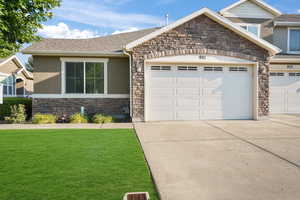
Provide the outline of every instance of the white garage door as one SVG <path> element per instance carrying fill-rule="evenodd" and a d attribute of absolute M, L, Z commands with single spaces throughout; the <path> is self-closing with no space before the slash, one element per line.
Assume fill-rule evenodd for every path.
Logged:
<path fill-rule="evenodd" d="M 192 66 L 153 66 L 147 68 L 146 87 L 146 116 L 147 120 L 193 120 L 216 119 L 252 119 L 252 68 L 248 67 Z"/>
<path fill-rule="evenodd" d="M 300 73 L 291 72 L 289 73 L 275 72 L 271 72 L 270 75 L 270 112 L 274 114 L 283 113 L 289 113 L 293 114 L 300 113 Z"/>

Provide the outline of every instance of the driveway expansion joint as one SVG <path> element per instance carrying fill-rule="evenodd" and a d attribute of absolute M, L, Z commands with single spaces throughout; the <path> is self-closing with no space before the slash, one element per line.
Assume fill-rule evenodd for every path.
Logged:
<path fill-rule="evenodd" d="M 238 136 L 218 126 L 210 123 L 211 122 L 205 121 L 206 124 L 219 130 L 223 131 L 223 132 L 232 136 L 243 142 L 244 142 L 261 150 L 272 155 L 273 156 L 283 161 L 284 161 L 297 168 L 300 169 L 300 165 L 285 158 L 265 148 L 252 142 L 248 140 Z"/>

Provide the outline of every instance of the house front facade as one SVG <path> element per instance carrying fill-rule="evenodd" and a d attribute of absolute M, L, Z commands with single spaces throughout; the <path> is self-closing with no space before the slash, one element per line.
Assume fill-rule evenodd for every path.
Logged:
<path fill-rule="evenodd" d="M 15 56 L 10 56 L 12 57 L 5 58 L 0 60 L 0 82 L 3 86 L 3 96 L 6 97 L 28 97 L 32 95 L 33 91 L 33 76 L 31 72 L 27 71 L 27 70 L 20 60 Z"/>
<path fill-rule="evenodd" d="M 300 43 L 296 24 L 300 22 L 297 15 L 293 15 L 293 30 L 289 25 L 277 22 L 285 22 L 292 17 L 282 13 L 264 2 L 256 0 L 242 0 L 216 13 L 208 8 L 201 9 L 165 27 L 149 29 L 134 32 L 89 39 L 45 39 L 27 48 L 22 52 L 33 55 L 34 67 L 34 93 L 33 112 L 52 113 L 57 115 L 70 114 L 80 111 L 84 107 L 88 114 L 101 113 L 115 115 L 129 114 L 133 121 L 183 120 L 238 119 L 262 119 L 268 116 L 271 111 L 283 113 L 300 112 L 299 97 L 299 89 L 300 58 L 296 56 Z M 282 29 L 287 30 L 287 43 L 293 52 L 284 49 L 284 42 L 277 37 L 285 37 Z M 284 98 L 283 106 L 280 98 Z M 287 75 L 282 77 L 280 73 Z M 280 92 L 285 93 L 285 97 Z"/>

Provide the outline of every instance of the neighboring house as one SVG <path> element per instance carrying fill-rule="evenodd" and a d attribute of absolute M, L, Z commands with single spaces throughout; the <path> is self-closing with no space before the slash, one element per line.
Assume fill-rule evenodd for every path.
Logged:
<path fill-rule="evenodd" d="M 6 97 L 28 97 L 32 95 L 33 91 L 33 77 L 32 73 L 30 73 L 16 56 L 11 56 L 11 57 L 0 59 L 0 83 L 3 84 L 3 96 Z"/>
<path fill-rule="evenodd" d="M 81 107 L 85 107 L 88 113 L 123 114 L 128 109 L 133 121 L 176 120 L 229 119 L 262 119 L 269 115 L 270 108 L 269 95 L 270 97 L 269 75 L 271 75 L 271 110 L 277 111 L 278 107 L 288 108 L 279 112 L 300 113 L 299 76 L 300 70 L 299 47 L 300 36 L 296 27 L 300 21 L 298 15 L 284 15 L 279 11 L 259 0 L 242 0 L 222 10 L 218 13 L 206 8 L 197 11 L 165 27 L 90 39 L 45 39 L 32 45 L 22 52 L 33 55 L 35 70 L 33 112 L 54 113 L 58 115 L 69 114 L 80 111 Z M 285 98 L 284 102 L 279 98 Z M 284 97 L 280 93 L 284 93 Z"/>

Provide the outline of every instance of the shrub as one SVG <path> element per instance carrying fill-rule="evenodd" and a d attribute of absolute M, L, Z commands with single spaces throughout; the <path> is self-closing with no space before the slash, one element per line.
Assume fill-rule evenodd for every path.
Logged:
<path fill-rule="evenodd" d="M 7 97 L 3 98 L 3 104 L 0 104 L 0 120 L 4 120 L 6 118 L 4 117 L 9 117 L 11 114 L 11 106 L 21 104 L 25 105 L 25 107 L 27 119 L 30 119 L 32 115 L 32 99 L 28 98 L 14 97 Z"/>
<path fill-rule="evenodd" d="M 113 120 L 112 116 L 106 116 L 101 114 L 97 114 L 93 116 L 92 121 L 94 123 L 102 124 L 103 123 L 109 123 L 113 122 Z"/>
<path fill-rule="evenodd" d="M 10 106 L 10 115 L 9 117 L 5 117 L 5 120 L 9 122 L 10 123 L 22 123 L 26 121 L 25 106 L 21 104 L 16 105 Z"/>
<path fill-rule="evenodd" d="M 76 113 L 70 116 L 70 123 L 87 123 L 88 121 L 87 117 L 79 113 Z"/>
<path fill-rule="evenodd" d="M 56 123 L 57 117 L 55 115 L 49 114 L 44 114 L 38 113 L 34 115 L 32 119 L 32 123 L 37 124 L 51 124 Z"/>

